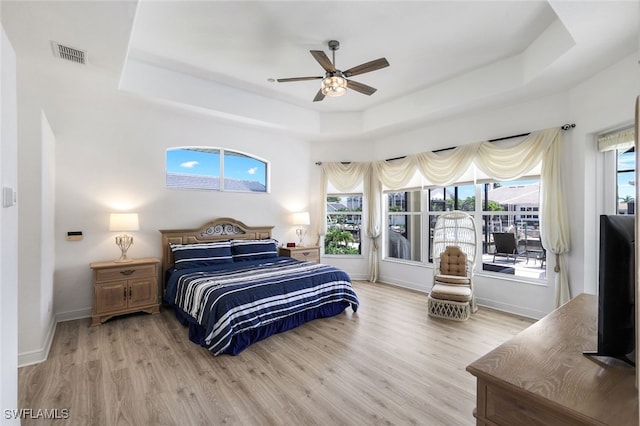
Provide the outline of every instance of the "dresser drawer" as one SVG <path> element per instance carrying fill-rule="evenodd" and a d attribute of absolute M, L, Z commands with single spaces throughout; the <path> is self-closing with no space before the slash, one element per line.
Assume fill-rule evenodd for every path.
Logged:
<path fill-rule="evenodd" d="M 156 272 L 156 265 L 122 265 L 124 266 L 105 269 L 96 269 L 96 282 L 119 280 L 148 276 L 155 276 Z"/>

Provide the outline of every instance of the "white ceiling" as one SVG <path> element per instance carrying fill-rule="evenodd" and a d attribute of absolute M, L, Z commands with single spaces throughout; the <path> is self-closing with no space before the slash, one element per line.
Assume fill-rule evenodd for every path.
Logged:
<path fill-rule="evenodd" d="M 428 121 L 475 108 L 528 99 L 571 88 L 592 75 L 638 50 L 639 6 L 635 1 L 578 2 L 554 1 L 408 1 L 277 1 L 148 1 L 14 2 L 2 1 L 2 22 L 19 57 L 28 56 L 54 72 L 67 73 L 70 65 L 52 57 L 50 43 L 51 39 L 88 51 L 88 72 L 107 73 L 122 81 L 121 89 L 186 107 L 195 105 L 211 114 L 299 132 L 301 128 L 274 113 L 281 109 L 285 116 L 289 110 L 324 123 L 336 113 L 350 113 L 357 123 L 345 127 L 345 133 L 360 134 Z M 391 66 L 352 78 L 379 90 L 370 97 L 350 90 L 345 96 L 312 103 L 320 81 L 277 83 L 268 79 L 323 75 L 323 70 L 308 50 L 323 50 L 331 57 L 326 43 L 333 38 L 342 44 L 336 55 L 337 68 L 344 69 L 385 56 Z M 224 109 L 234 103 L 228 98 L 209 103 L 190 99 L 187 91 L 169 96 L 126 75 L 136 62 L 171 71 L 177 85 L 181 75 L 196 77 L 201 88 L 215 87 L 220 97 L 240 95 L 254 105 L 245 115 L 241 109 Z M 311 126 L 309 132 L 324 132 L 323 124 Z M 221 87 L 232 88 L 222 93 Z"/>

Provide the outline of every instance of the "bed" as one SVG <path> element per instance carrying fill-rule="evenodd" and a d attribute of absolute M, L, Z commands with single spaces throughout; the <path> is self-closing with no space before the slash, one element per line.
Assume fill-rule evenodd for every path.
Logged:
<path fill-rule="evenodd" d="M 225 354 L 236 355 L 253 343 L 273 335 L 296 327 L 311 320 L 338 315 L 350 306 L 355 313 L 359 304 L 348 273 L 332 266 L 278 256 L 277 243 L 271 236 L 272 227 L 250 227 L 233 218 L 219 218 L 205 224 L 198 229 L 184 230 L 162 230 L 163 299 L 174 311 L 179 321 L 188 327 L 190 340 L 210 350 L 215 355 Z"/>

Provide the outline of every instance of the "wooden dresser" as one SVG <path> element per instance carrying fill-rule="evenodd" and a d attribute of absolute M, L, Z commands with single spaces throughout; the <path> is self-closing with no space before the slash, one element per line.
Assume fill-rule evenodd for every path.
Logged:
<path fill-rule="evenodd" d="M 279 247 L 279 256 L 290 257 L 300 260 L 305 261 L 312 261 L 318 263 L 320 262 L 320 246 L 297 246 L 295 247 Z"/>
<path fill-rule="evenodd" d="M 135 259 L 129 262 L 116 262 L 112 261 L 91 263 L 90 267 L 93 269 L 93 284 L 94 290 L 92 320 L 92 326 L 98 325 L 116 315 L 140 311 L 155 313 L 159 313 L 158 290 L 158 265 L 161 260 L 154 258 Z"/>
<path fill-rule="evenodd" d="M 466 370 L 477 377 L 477 406 L 474 414 L 479 425 L 638 425 L 638 392 L 635 386 L 635 369 L 621 361 L 583 356 L 583 352 L 595 350 L 597 346 L 597 299 L 594 295 L 581 294 L 505 343 L 469 365 Z"/>

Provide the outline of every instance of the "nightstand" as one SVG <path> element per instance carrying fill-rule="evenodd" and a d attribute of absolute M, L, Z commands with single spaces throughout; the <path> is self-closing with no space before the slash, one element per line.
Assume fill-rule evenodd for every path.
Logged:
<path fill-rule="evenodd" d="M 159 313 L 158 292 L 158 267 L 160 260 L 156 258 L 144 258 L 126 262 L 116 262 L 112 261 L 91 263 L 90 266 L 93 271 L 93 278 L 94 294 L 93 299 L 92 326 L 98 325 L 117 315 L 141 311 L 153 314 Z"/>
<path fill-rule="evenodd" d="M 303 261 L 310 261 L 318 263 L 320 262 L 320 246 L 297 246 L 295 247 L 280 247 L 278 252 L 279 256 L 295 258 L 295 259 Z"/>

